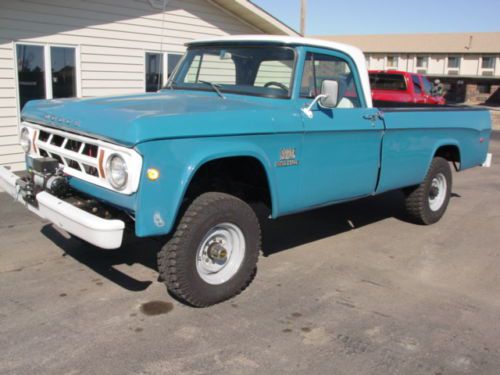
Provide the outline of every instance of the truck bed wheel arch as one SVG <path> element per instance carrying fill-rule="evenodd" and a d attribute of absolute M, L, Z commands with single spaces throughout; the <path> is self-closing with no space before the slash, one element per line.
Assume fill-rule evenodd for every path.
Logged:
<path fill-rule="evenodd" d="M 460 169 L 461 156 L 460 149 L 458 142 L 452 141 L 454 142 L 449 142 L 443 143 L 436 147 L 435 151 L 434 151 L 432 159 L 436 157 L 441 157 L 447 160 L 447 161 L 452 162 L 456 170 L 459 171 Z"/>

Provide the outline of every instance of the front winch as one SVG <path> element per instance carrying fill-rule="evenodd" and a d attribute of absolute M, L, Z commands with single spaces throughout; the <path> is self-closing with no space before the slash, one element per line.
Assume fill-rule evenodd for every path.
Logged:
<path fill-rule="evenodd" d="M 42 158 L 28 158 L 27 162 L 29 173 L 18 180 L 17 185 L 20 193 L 25 201 L 36 205 L 36 195 L 42 191 L 47 191 L 57 197 L 62 197 L 66 196 L 69 190 L 69 184 L 67 179 L 63 174 L 62 168 L 59 165 L 59 161 L 53 158 L 44 157 Z"/>

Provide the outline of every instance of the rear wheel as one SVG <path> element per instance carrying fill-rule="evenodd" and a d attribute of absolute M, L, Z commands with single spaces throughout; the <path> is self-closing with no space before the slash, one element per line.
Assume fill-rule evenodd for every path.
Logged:
<path fill-rule="evenodd" d="M 248 286 L 253 278 L 261 245 L 261 235 L 259 222 L 252 208 L 242 200 L 228 194 L 211 192 L 202 194 L 189 206 L 181 220 L 173 237 L 158 254 L 158 265 L 161 276 L 166 282 L 168 289 L 176 296 L 194 306 L 205 307 L 228 299 L 238 294 Z"/>
<path fill-rule="evenodd" d="M 405 203 L 406 209 L 409 215 L 418 223 L 427 225 L 432 224 L 440 220 L 447 208 L 451 194 L 452 182 L 452 176 L 451 169 L 447 160 L 440 157 L 435 157 L 432 162 L 428 172 L 423 182 L 418 186 L 406 189 L 405 192 L 407 196 Z"/>

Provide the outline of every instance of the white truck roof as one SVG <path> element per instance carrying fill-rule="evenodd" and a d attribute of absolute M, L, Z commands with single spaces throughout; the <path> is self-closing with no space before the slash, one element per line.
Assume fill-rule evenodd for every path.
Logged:
<path fill-rule="evenodd" d="M 365 56 L 361 50 L 356 47 L 346 44 L 310 38 L 286 36 L 266 35 L 235 35 L 230 36 L 206 39 L 198 39 L 185 44 L 189 46 L 192 45 L 213 43 L 236 42 L 264 42 L 284 44 L 295 45 L 304 45 L 340 51 L 350 56 L 356 65 L 359 73 L 365 101 L 368 107 L 373 107 L 368 73 Z"/>

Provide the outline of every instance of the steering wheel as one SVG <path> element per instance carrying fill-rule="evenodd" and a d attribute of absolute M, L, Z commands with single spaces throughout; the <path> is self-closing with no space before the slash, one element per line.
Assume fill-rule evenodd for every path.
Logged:
<path fill-rule="evenodd" d="M 277 86 L 283 90 L 284 90 L 288 92 L 288 87 L 283 84 L 279 82 L 273 81 L 271 81 L 266 83 L 265 82 L 264 87 L 275 86 Z"/>

